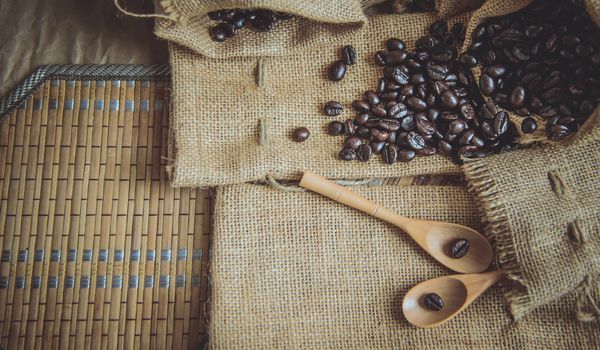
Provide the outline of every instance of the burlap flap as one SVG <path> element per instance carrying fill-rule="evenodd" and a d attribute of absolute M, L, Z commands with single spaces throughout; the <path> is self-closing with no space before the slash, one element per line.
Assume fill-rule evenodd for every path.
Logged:
<path fill-rule="evenodd" d="M 310 0 L 254 0 L 250 1 L 234 0 L 230 1 L 208 0 L 169 0 L 159 2 L 163 12 L 176 20 L 174 21 L 159 19 L 154 30 L 156 35 L 207 56 L 221 58 L 243 56 L 273 56 L 286 54 L 291 50 L 298 50 L 315 45 L 327 44 L 336 39 L 341 40 L 360 28 L 366 20 L 362 7 L 370 6 L 378 0 L 363 1 L 359 0 L 336 0 L 332 1 Z M 248 28 L 238 31 L 234 37 L 220 43 L 211 40 L 208 29 L 218 23 L 208 18 L 207 12 L 226 8 L 263 8 L 297 15 L 291 20 L 278 22 L 271 32 L 257 32 Z"/>
<path fill-rule="evenodd" d="M 298 50 L 287 56 L 255 58 L 251 57 L 222 59 L 209 58 L 174 44 L 170 45 L 172 72 L 173 101 L 171 119 L 171 140 L 170 157 L 174 166 L 172 179 L 175 186 L 199 186 L 238 183 L 260 179 L 269 174 L 276 178 L 296 178 L 307 168 L 329 177 L 340 178 L 358 178 L 372 176 L 391 176 L 459 172 L 459 167 L 443 156 L 420 157 L 409 163 L 384 164 L 377 158 L 367 163 L 345 162 L 336 159 L 344 138 L 327 136 L 326 124 L 335 118 L 323 116 L 322 107 L 329 99 L 344 103 L 345 112 L 337 119 L 343 120 L 354 115 L 349 103 L 374 86 L 382 73 L 373 60 L 374 53 L 384 47 L 384 41 L 390 37 L 402 37 L 412 50 L 415 39 L 426 33 L 427 26 L 438 18 L 434 13 L 420 14 L 389 15 L 372 17 L 359 32 L 354 32 L 348 40 L 342 41 L 332 38 L 327 46 L 314 47 L 310 50 Z M 339 49 L 346 44 L 354 45 L 358 53 L 358 63 L 350 67 L 344 79 L 336 83 L 326 80 L 326 67 L 339 58 Z M 290 136 L 293 128 L 306 125 L 311 132 L 310 138 L 304 143 L 294 143 Z M 466 23 L 468 14 L 448 19 L 450 24 L 460 21 Z"/>
<path fill-rule="evenodd" d="M 498 265 L 508 273 L 511 283 L 507 284 L 504 292 L 510 304 L 511 311 L 517 319 L 533 309 L 579 287 L 582 292 L 600 282 L 600 126 L 596 126 L 592 131 L 584 135 L 570 146 L 546 145 L 465 163 L 464 171 L 483 208 L 487 231 L 496 242 Z M 589 303 L 579 302 L 583 318 L 592 318 L 585 309 L 586 305 L 598 314 L 597 300 L 589 299 Z"/>
<path fill-rule="evenodd" d="M 518 323 L 514 323 L 502 302 L 499 288 L 493 287 L 453 320 L 437 328 L 420 329 L 408 324 L 401 312 L 402 298 L 408 289 L 419 282 L 451 273 L 423 252 L 404 234 L 393 226 L 309 192 L 293 193 L 256 185 L 233 185 L 217 189 L 211 271 L 213 288 L 209 337 L 210 349 L 463 349 L 467 348 L 486 349 L 597 349 L 600 345 L 600 329 L 597 325 L 575 321 L 571 307 L 574 297 L 570 295 L 540 308 Z M 481 230 L 475 204 L 466 189 L 454 187 L 416 186 L 408 187 L 380 186 L 376 187 L 352 187 L 358 192 L 408 216 L 460 223 Z"/>

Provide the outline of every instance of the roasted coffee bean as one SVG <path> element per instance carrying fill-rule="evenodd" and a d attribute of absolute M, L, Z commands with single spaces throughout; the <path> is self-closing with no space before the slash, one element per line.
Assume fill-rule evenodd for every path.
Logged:
<path fill-rule="evenodd" d="M 356 136 L 351 136 L 347 138 L 346 138 L 344 142 L 344 146 L 347 148 L 349 148 L 355 150 L 362 144 L 362 142 L 360 138 Z"/>
<path fill-rule="evenodd" d="M 425 35 L 427 36 L 420 37 L 415 43 L 416 48 L 422 50 L 428 51 L 432 49 L 438 45 L 439 41 L 439 40 L 435 38 L 436 37 L 429 35 Z"/>
<path fill-rule="evenodd" d="M 451 29 L 451 33 L 453 38 L 456 43 L 461 43 L 465 38 L 465 28 L 463 24 L 464 23 L 456 22 Z"/>
<path fill-rule="evenodd" d="M 254 29 L 258 31 L 267 31 L 271 30 L 275 21 L 275 17 L 273 12 L 266 10 L 255 10 L 255 15 L 251 20 L 251 24 Z"/>
<path fill-rule="evenodd" d="M 358 126 L 355 132 L 355 135 L 361 138 L 365 139 L 369 138 L 370 134 L 370 129 L 364 126 Z"/>
<path fill-rule="evenodd" d="M 415 73 L 410 76 L 410 84 L 418 86 L 421 84 L 424 84 L 426 81 L 426 79 L 424 75 L 420 73 Z"/>
<path fill-rule="evenodd" d="M 368 121 L 370 117 L 371 116 L 367 113 L 359 113 L 355 118 L 355 123 L 359 125 L 365 125 Z"/>
<path fill-rule="evenodd" d="M 477 63 L 477 59 L 473 56 L 472 56 L 467 53 L 464 53 L 460 55 L 459 60 L 461 64 L 465 67 L 470 68 L 476 65 Z"/>
<path fill-rule="evenodd" d="M 228 22 L 229 23 L 235 27 L 235 29 L 239 29 L 243 28 L 246 24 L 248 19 L 246 13 L 241 12 L 237 12 Z"/>
<path fill-rule="evenodd" d="M 418 150 L 424 148 L 426 144 L 426 143 L 423 137 L 419 134 L 413 131 L 412 131 L 408 133 L 407 137 L 407 141 L 410 147 L 414 149 L 414 150 Z"/>
<path fill-rule="evenodd" d="M 468 252 L 470 247 L 470 243 L 468 240 L 464 239 L 458 239 L 453 242 L 453 243 L 451 247 L 451 257 L 454 258 L 461 258 L 465 256 Z"/>
<path fill-rule="evenodd" d="M 465 103 L 460 105 L 460 111 L 462 116 L 467 120 L 472 120 L 476 118 L 476 113 L 474 108 L 472 104 L 470 103 Z"/>
<path fill-rule="evenodd" d="M 376 92 L 380 94 L 384 93 L 386 90 L 386 82 L 385 78 L 380 78 L 378 81 L 377 85 Z"/>
<path fill-rule="evenodd" d="M 456 119 L 450 123 L 448 127 L 448 131 L 453 134 L 459 135 L 460 134 L 464 131 L 467 126 L 466 122 L 464 120 L 460 119 Z"/>
<path fill-rule="evenodd" d="M 359 146 L 356 152 L 358 159 L 364 162 L 366 162 L 370 160 L 372 154 L 372 150 L 369 144 L 361 144 L 363 145 Z"/>
<path fill-rule="evenodd" d="M 373 153 L 379 154 L 382 150 L 386 143 L 382 141 L 381 141 L 374 140 L 370 142 L 370 146 L 372 150 Z"/>
<path fill-rule="evenodd" d="M 568 127 L 558 124 L 556 124 L 550 127 L 551 128 L 546 127 L 546 132 L 549 139 L 554 140 L 559 140 L 564 139 L 570 136 L 571 132 Z"/>
<path fill-rule="evenodd" d="M 386 130 L 387 131 L 397 131 L 401 126 L 401 122 L 396 119 L 381 119 L 378 126 L 382 129 Z"/>
<path fill-rule="evenodd" d="M 310 134 L 308 129 L 305 127 L 299 127 L 294 130 L 292 134 L 292 139 L 296 142 L 303 142 L 308 139 Z"/>
<path fill-rule="evenodd" d="M 488 75 L 489 75 L 494 78 L 498 78 L 501 77 L 505 75 L 507 71 L 507 67 L 500 65 L 494 65 L 487 67 L 486 71 Z"/>
<path fill-rule="evenodd" d="M 330 65 L 328 69 L 328 73 L 327 75 L 329 80 L 332 81 L 339 81 L 343 79 L 346 73 L 346 65 L 343 61 L 339 60 Z"/>
<path fill-rule="evenodd" d="M 365 90 L 363 97 L 366 102 L 373 106 L 379 104 L 380 102 L 379 96 L 372 90 L 367 90 L 366 92 Z"/>
<path fill-rule="evenodd" d="M 513 107 L 518 108 L 522 107 L 524 105 L 526 97 L 526 93 L 525 89 L 521 86 L 516 86 L 513 90 L 510 96 L 510 103 L 511 103 Z"/>
<path fill-rule="evenodd" d="M 385 141 L 387 140 L 389 135 L 388 132 L 379 130 L 380 129 L 371 129 L 371 136 L 375 139 L 379 141 Z"/>
<path fill-rule="evenodd" d="M 334 101 L 330 101 L 325 104 L 324 109 L 324 113 L 329 116 L 335 116 L 340 115 L 343 111 L 343 107 L 340 102 Z"/>
<path fill-rule="evenodd" d="M 439 140 L 441 141 L 438 141 L 438 148 L 441 154 L 448 155 L 449 155 L 452 153 L 453 149 L 451 143 L 447 142 L 443 140 Z"/>
<path fill-rule="evenodd" d="M 458 119 L 459 117 L 456 113 L 448 111 L 445 111 L 441 113 L 441 119 L 448 121 L 452 121 Z"/>
<path fill-rule="evenodd" d="M 458 155 L 464 156 L 468 158 L 472 158 L 477 156 L 474 155 L 476 155 L 478 151 L 478 147 L 473 145 L 465 145 L 460 147 L 457 151 Z"/>
<path fill-rule="evenodd" d="M 495 89 L 496 82 L 495 82 L 494 78 L 493 78 L 487 74 L 481 74 L 479 81 L 480 86 L 482 91 L 486 96 L 490 96 L 494 93 Z"/>
<path fill-rule="evenodd" d="M 357 157 L 357 155 L 355 151 L 349 148 L 344 148 L 340 151 L 339 156 L 339 158 L 342 160 L 348 161 L 355 160 Z"/>
<path fill-rule="evenodd" d="M 449 108 L 454 108 L 458 106 L 458 96 L 451 90 L 447 90 L 443 92 L 441 96 L 441 100 L 444 105 L 445 106 Z"/>
<path fill-rule="evenodd" d="M 406 115 L 406 116 L 401 119 L 400 118 L 401 124 L 401 128 L 406 131 L 411 131 L 415 129 L 415 123 L 414 116 L 412 115 Z"/>
<path fill-rule="evenodd" d="M 459 140 L 459 144 L 464 145 L 466 145 L 470 144 L 475 134 L 475 131 L 472 129 L 467 129 L 469 130 L 465 130 L 461 135 Z"/>
<path fill-rule="evenodd" d="M 430 78 L 434 80 L 441 80 L 445 79 L 447 74 L 448 74 L 448 69 L 443 66 L 439 65 L 429 65 L 427 68 L 427 73 Z"/>
<path fill-rule="evenodd" d="M 387 54 L 383 51 L 377 51 L 374 56 L 375 62 L 378 66 L 385 66 L 387 61 Z"/>
<path fill-rule="evenodd" d="M 345 64 L 348 65 L 353 65 L 355 64 L 357 59 L 357 55 L 356 51 L 354 47 L 350 45 L 348 45 L 343 47 L 342 52 L 342 58 Z"/>
<path fill-rule="evenodd" d="M 403 103 L 399 102 L 392 105 L 388 108 L 388 113 L 390 117 L 395 118 L 400 118 L 405 117 L 408 112 L 407 106 Z"/>
<path fill-rule="evenodd" d="M 353 121 L 352 119 L 347 119 L 344 124 L 344 133 L 347 135 L 354 135 L 354 134 L 356 131 L 357 127 Z"/>
<path fill-rule="evenodd" d="M 386 141 L 389 143 L 396 144 L 397 140 L 397 132 L 395 131 L 390 131 L 389 134 L 388 139 Z"/>
<path fill-rule="evenodd" d="M 396 162 L 398 154 L 398 149 L 396 145 L 391 144 L 387 144 L 383 149 L 381 152 L 383 161 L 387 164 L 392 164 Z"/>
<path fill-rule="evenodd" d="M 392 51 L 387 54 L 386 60 L 386 64 L 391 65 L 397 65 L 401 64 L 407 59 L 408 55 L 407 51 L 401 50 L 395 50 L 397 51 Z"/>
<path fill-rule="evenodd" d="M 432 293 L 428 293 L 424 298 L 424 303 L 427 308 L 433 311 L 439 311 L 443 308 L 444 302 L 443 304 L 443 300 L 438 294 Z"/>
<path fill-rule="evenodd" d="M 387 114 L 387 112 L 385 108 L 376 105 L 372 105 L 374 106 L 371 106 L 370 110 L 372 114 L 378 117 L 385 117 Z"/>
<path fill-rule="evenodd" d="M 435 127 L 431 122 L 426 119 L 418 118 L 415 123 L 416 128 L 418 132 L 422 135 L 432 135 L 436 132 Z"/>
<path fill-rule="evenodd" d="M 401 67 L 397 66 L 386 66 L 384 70 L 384 73 L 385 77 L 401 85 L 405 85 L 409 83 L 409 76 Z"/>
<path fill-rule="evenodd" d="M 453 51 L 448 49 L 437 49 L 431 53 L 431 57 L 435 62 L 442 63 L 446 63 L 453 59 L 454 55 Z"/>
<path fill-rule="evenodd" d="M 505 133 L 507 131 L 508 127 L 509 120 L 508 119 L 508 113 L 505 111 L 499 111 L 495 116 L 493 122 L 493 128 L 496 135 L 501 135 Z"/>
<path fill-rule="evenodd" d="M 404 42 L 400 39 L 396 38 L 391 38 L 386 41 L 386 47 L 388 51 L 403 50 L 404 50 L 406 46 Z"/>
<path fill-rule="evenodd" d="M 407 98 L 406 103 L 408 106 L 417 111 L 423 111 L 427 109 L 427 103 L 422 99 L 414 96 L 412 97 Z"/>
<path fill-rule="evenodd" d="M 354 109 L 359 112 L 369 112 L 370 110 L 370 105 L 366 101 L 360 100 L 354 100 L 351 105 L 353 108 Z"/>
<path fill-rule="evenodd" d="M 548 90 L 542 95 L 542 98 L 546 104 L 554 104 L 558 102 L 562 99 L 563 95 L 563 92 L 561 88 L 555 87 L 557 88 L 552 88 Z"/>
<path fill-rule="evenodd" d="M 438 20 L 430 24 L 428 28 L 428 32 L 433 35 L 437 36 L 441 36 L 447 32 L 448 31 L 448 27 L 446 21 L 442 20 Z"/>
<path fill-rule="evenodd" d="M 327 133 L 332 136 L 335 136 L 340 135 L 344 133 L 344 123 L 342 123 L 338 121 L 333 121 L 328 124 L 327 129 Z"/>
<path fill-rule="evenodd" d="M 215 26 L 210 28 L 210 34 L 213 41 L 219 42 L 223 42 L 227 37 L 221 26 Z"/>
<path fill-rule="evenodd" d="M 397 156 L 397 160 L 401 162 L 409 162 L 416 157 L 416 152 L 412 150 L 405 149 L 401 149 L 400 151 L 399 149 Z"/>
<path fill-rule="evenodd" d="M 496 61 L 496 52 L 490 49 L 489 50 L 485 50 L 482 54 L 480 58 L 481 62 L 485 64 L 486 65 L 491 65 L 495 63 Z"/>

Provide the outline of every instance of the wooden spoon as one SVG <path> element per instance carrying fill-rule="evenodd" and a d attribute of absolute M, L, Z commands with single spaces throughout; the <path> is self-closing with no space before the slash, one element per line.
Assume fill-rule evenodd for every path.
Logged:
<path fill-rule="evenodd" d="M 418 244 L 433 257 L 441 263 L 454 271 L 462 273 L 473 273 L 485 271 L 493 259 L 493 251 L 488 241 L 476 231 L 467 227 L 456 224 L 425 220 L 413 219 L 401 216 L 337 184 L 311 172 L 305 172 L 300 182 L 300 186 L 318 193 L 341 203 L 362 211 L 370 215 L 388 222 L 402 229 Z M 453 258 L 450 253 L 452 245 L 460 238 L 469 241 L 470 246 L 466 254 L 460 258 Z"/>
<path fill-rule="evenodd" d="M 487 273 L 451 275 L 429 280 L 416 285 L 408 291 L 403 300 L 402 307 L 403 313 L 408 321 L 415 326 L 427 328 L 437 326 L 442 324 L 454 317 L 472 303 L 477 297 L 503 277 L 504 273 L 500 271 L 485 272 Z M 438 311 L 433 311 L 425 305 L 424 298 L 430 293 L 434 293 L 440 296 L 443 301 L 443 307 Z"/>

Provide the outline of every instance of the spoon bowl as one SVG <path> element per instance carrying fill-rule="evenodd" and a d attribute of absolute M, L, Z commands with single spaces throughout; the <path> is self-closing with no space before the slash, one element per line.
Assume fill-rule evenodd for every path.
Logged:
<path fill-rule="evenodd" d="M 426 328 L 438 326 L 446 322 L 454 317 L 468 306 L 481 294 L 505 275 L 500 271 L 492 271 L 488 273 L 456 275 L 446 276 L 422 282 L 409 290 L 404 297 L 402 305 L 403 314 L 410 323 L 416 326 Z M 440 296 L 443 301 L 443 306 L 439 311 L 435 311 L 428 308 L 425 304 L 425 296 L 430 293 L 434 293 Z"/>
<path fill-rule="evenodd" d="M 300 186 L 321 194 L 338 202 L 362 211 L 370 215 L 388 222 L 400 228 L 405 232 L 428 253 L 438 261 L 454 271 L 462 273 L 476 273 L 486 270 L 493 258 L 493 253 L 490 243 L 477 231 L 461 225 L 435 221 L 413 219 L 401 216 L 396 213 L 353 192 L 348 189 L 311 172 L 305 172 L 300 182 Z M 464 239 L 468 241 L 470 246 L 466 254 L 458 259 L 451 256 L 451 247 L 457 239 Z"/>

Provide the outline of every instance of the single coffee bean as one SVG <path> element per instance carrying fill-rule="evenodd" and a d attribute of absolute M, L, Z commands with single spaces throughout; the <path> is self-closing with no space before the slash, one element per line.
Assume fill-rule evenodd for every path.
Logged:
<path fill-rule="evenodd" d="M 392 164 L 396 162 L 398 153 L 398 150 L 397 146 L 392 144 L 388 144 L 383 148 L 382 153 L 381 151 L 383 161 L 387 164 Z"/>
<path fill-rule="evenodd" d="M 415 125 L 418 132 L 422 135 L 432 135 L 434 134 L 436 130 L 434 125 L 428 120 L 427 120 L 425 116 L 425 119 L 419 118 L 416 119 Z"/>
<path fill-rule="evenodd" d="M 292 134 L 292 139 L 296 142 L 303 142 L 308 139 L 310 134 L 308 129 L 305 127 L 299 127 L 294 130 Z"/>
<path fill-rule="evenodd" d="M 429 65 L 427 68 L 427 72 L 429 77 L 434 80 L 441 80 L 445 79 L 447 74 L 448 74 L 448 69 L 443 66 L 439 65 Z"/>
<path fill-rule="evenodd" d="M 353 65 L 355 64 L 357 59 L 357 55 L 356 51 L 354 47 L 350 45 L 348 45 L 343 47 L 342 52 L 342 58 L 345 64 L 348 65 Z"/>
<path fill-rule="evenodd" d="M 347 135 L 354 135 L 356 131 L 357 127 L 352 119 L 347 119 L 344 124 L 344 133 Z"/>
<path fill-rule="evenodd" d="M 385 141 L 388 139 L 389 135 L 389 133 L 385 131 L 382 131 L 378 129 L 371 129 L 370 132 L 372 137 L 377 140 L 380 141 Z"/>
<path fill-rule="evenodd" d="M 462 116 L 467 120 L 472 120 L 476 118 L 476 113 L 474 108 L 472 104 L 470 103 L 465 103 L 460 105 L 460 111 Z"/>
<path fill-rule="evenodd" d="M 381 119 L 378 126 L 382 129 L 386 130 L 387 131 L 397 131 L 401 126 L 401 122 L 396 119 Z"/>
<path fill-rule="evenodd" d="M 452 121 L 458 119 L 459 119 L 459 117 L 456 113 L 448 111 L 444 111 L 443 113 L 442 111 L 440 118 L 446 121 Z"/>
<path fill-rule="evenodd" d="M 522 107 L 524 105 L 526 97 L 526 93 L 525 89 L 521 86 L 516 86 L 513 90 L 510 96 L 510 101 L 513 107 L 518 108 Z"/>
<path fill-rule="evenodd" d="M 366 101 L 360 100 L 354 100 L 351 105 L 353 108 L 354 109 L 359 112 L 369 112 L 370 110 L 370 106 Z"/>
<path fill-rule="evenodd" d="M 449 155 L 452 153 L 453 149 L 451 143 L 447 142 L 443 140 L 439 140 L 438 143 L 438 148 L 441 154 L 448 155 Z"/>
<path fill-rule="evenodd" d="M 397 65 L 401 64 L 407 59 L 408 55 L 407 51 L 401 50 L 395 50 L 397 51 L 392 51 L 387 54 L 386 60 L 386 64 L 391 65 Z"/>
<path fill-rule="evenodd" d="M 219 26 L 215 26 L 210 28 L 210 34 L 213 41 L 219 42 L 223 42 L 227 37 L 225 33 L 221 27 Z"/>
<path fill-rule="evenodd" d="M 385 78 L 380 78 L 378 81 L 377 85 L 376 92 L 380 94 L 384 93 L 386 90 L 386 82 Z"/>
<path fill-rule="evenodd" d="M 397 140 L 397 135 L 399 134 L 395 131 L 390 131 L 389 134 L 388 139 L 386 140 L 387 142 L 392 144 L 396 144 Z"/>
<path fill-rule="evenodd" d="M 380 102 L 379 96 L 372 90 L 368 90 L 364 92 L 363 99 L 372 106 L 375 105 L 379 104 Z"/>
<path fill-rule="evenodd" d="M 409 162 L 416 157 L 416 152 L 412 150 L 405 149 L 401 149 L 400 151 L 399 149 L 397 156 L 397 160 L 401 162 Z"/>
<path fill-rule="evenodd" d="M 437 152 L 435 148 L 431 146 L 428 146 L 416 151 L 417 152 L 415 153 L 421 156 L 431 156 L 436 154 Z"/>
<path fill-rule="evenodd" d="M 472 129 L 466 129 L 461 135 L 459 140 L 459 144 L 462 145 L 466 145 L 470 144 L 475 134 L 475 131 Z"/>
<path fill-rule="evenodd" d="M 535 120 L 532 118 L 524 118 L 521 124 L 521 128 L 522 132 L 526 134 L 530 134 L 534 132 L 537 128 L 537 124 Z"/>
<path fill-rule="evenodd" d="M 370 117 L 369 113 L 361 113 L 355 117 L 355 123 L 359 125 L 365 125 L 368 121 Z"/>
<path fill-rule="evenodd" d="M 487 67 L 486 71 L 488 75 L 489 75 L 494 78 L 498 78 L 503 76 L 506 74 L 507 70 L 506 66 L 500 65 L 494 65 Z"/>
<path fill-rule="evenodd" d="M 388 51 L 403 50 L 404 50 L 406 46 L 404 42 L 400 39 L 396 38 L 391 38 L 386 41 L 386 47 Z"/>
<path fill-rule="evenodd" d="M 361 144 L 363 145 L 359 146 L 356 152 L 358 159 L 364 162 L 366 162 L 370 159 L 372 154 L 372 150 L 369 144 Z"/>
<path fill-rule="evenodd" d="M 404 104 L 400 102 L 399 102 L 392 105 L 388 108 L 388 114 L 393 118 L 401 118 L 405 116 L 408 112 L 407 106 Z"/>
<path fill-rule="evenodd" d="M 427 103 L 422 99 L 412 96 L 414 97 L 409 97 L 406 101 L 407 105 L 413 109 L 417 111 L 423 111 L 427 109 Z"/>
<path fill-rule="evenodd" d="M 373 115 L 380 117 L 385 117 L 387 114 L 387 112 L 385 108 L 376 105 L 372 105 L 374 106 L 371 106 L 370 111 L 371 111 Z"/>
<path fill-rule="evenodd" d="M 324 109 L 324 113 L 329 116 L 335 116 L 339 115 L 343 112 L 343 108 L 342 104 L 336 101 L 330 101 L 325 104 Z"/>
<path fill-rule="evenodd" d="M 462 119 L 458 119 L 451 122 L 448 127 L 448 131 L 453 134 L 459 135 L 460 134 L 464 131 L 467 126 L 466 122 Z"/>
<path fill-rule="evenodd" d="M 346 73 L 346 65 L 343 61 L 339 60 L 330 65 L 329 69 L 328 70 L 328 79 L 331 81 L 339 81 L 343 79 Z"/>
<path fill-rule="evenodd" d="M 379 154 L 382 150 L 384 147 L 386 143 L 382 141 L 380 141 L 374 140 L 370 142 L 370 146 L 373 152 L 374 153 Z"/>
<path fill-rule="evenodd" d="M 456 239 L 452 245 L 451 250 L 451 257 L 454 258 L 461 258 L 465 256 L 468 252 L 470 247 L 470 243 L 468 240 L 464 239 Z"/>
<path fill-rule="evenodd" d="M 479 81 L 480 86 L 482 91 L 486 96 L 490 96 L 494 93 L 495 89 L 496 82 L 495 81 L 492 77 L 487 74 L 481 74 Z"/>
<path fill-rule="evenodd" d="M 450 108 L 454 108 L 458 106 L 458 98 L 456 94 L 451 90 L 447 90 L 443 92 L 441 96 L 441 100 L 446 107 Z"/>
<path fill-rule="evenodd" d="M 251 20 L 251 24 L 254 29 L 258 31 L 267 31 L 271 30 L 275 21 L 275 16 L 272 11 L 264 10 L 255 10 L 255 15 Z"/>
<path fill-rule="evenodd" d="M 473 56 L 472 56 L 467 53 L 464 53 L 460 55 L 459 60 L 461 64 L 465 67 L 470 68 L 476 65 L 477 63 L 477 59 Z"/>
<path fill-rule="evenodd" d="M 378 66 L 385 66 L 387 61 L 387 55 L 385 52 L 381 51 L 377 51 L 374 56 L 375 62 Z"/>
<path fill-rule="evenodd" d="M 397 66 L 386 66 L 384 70 L 384 74 L 386 78 L 390 79 L 395 82 L 401 85 L 405 85 L 409 83 L 409 77 L 408 75 L 401 67 Z"/>
<path fill-rule="evenodd" d="M 419 134 L 413 131 L 412 131 L 408 133 L 407 137 L 407 141 L 410 147 L 411 147 L 415 150 L 419 150 L 425 147 L 426 146 L 426 142 L 424 138 Z"/>
<path fill-rule="evenodd" d="M 365 139 L 369 138 L 370 134 L 370 129 L 364 126 L 358 126 L 356 130 L 355 135 L 361 138 Z"/>
<path fill-rule="evenodd" d="M 335 136 L 340 135 L 344 133 L 344 123 L 342 123 L 338 121 L 333 121 L 328 124 L 327 129 L 327 133 L 332 136 Z"/>
<path fill-rule="evenodd" d="M 349 148 L 344 148 L 340 151 L 339 156 L 341 160 L 349 161 L 354 160 L 357 158 L 357 155 L 355 151 Z"/>
<path fill-rule="evenodd" d="M 355 136 L 351 136 L 347 138 L 346 138 L 344 142 L 344 146 L 351 149 L 355 150 L 362 144 L 362 140 L 359 137 Z"/>
<path fill-rule="evenodd" d="M 434 293 L 430 293 L 424 296 L 424 303 L 427 308 L 433 311 L 439 311 L 443 308 L 444 302 L 443 304 L 443 300 L 438 294 Z"/>
<path fill-rule="evenodd" d="M 247 20 L 247 16 L 246 14 L 241 12 L 238 12 L 227 22 L 234 26 L 236 30 L 239 29 L 243 28 L 246 24 Z"/>

